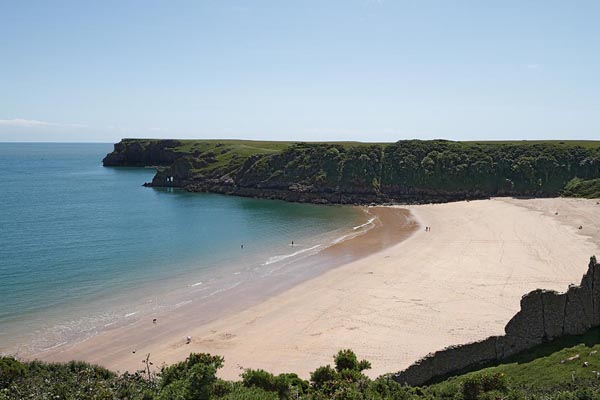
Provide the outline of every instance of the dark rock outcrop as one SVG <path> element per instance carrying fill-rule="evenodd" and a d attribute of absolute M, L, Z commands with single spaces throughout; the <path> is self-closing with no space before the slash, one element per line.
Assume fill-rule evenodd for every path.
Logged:
<path fill-rule="evenodd" d="M 426 356 L 403 371 L 393 375 L 393 379 L 400 383 L 414 386 L 421 385 L 436 379 L 480 366 L 497 362 L 543 343 L 565 335 L 581 335 L 593 327 L 600 326 L 600 266 L 595 257 L 591 257 L 588 269 L 579 286 L 570 286 L 565 294 L 538 289 L 523 296 L 520 311 L 507 323 L 504 336 L 494 336 L 478 342 L 449 347 Z"/>
<path fill-rule="evenodd" d="M 177 152 L 172 149 L 182 144 L 177 140 L 154 140 L 124 139 L 114 145 L 114 151 L 108 154 L 103 160 L 103 166 L 132 167 L 163 166 L 169 166 L 179 158 L 186 154 Z"/>

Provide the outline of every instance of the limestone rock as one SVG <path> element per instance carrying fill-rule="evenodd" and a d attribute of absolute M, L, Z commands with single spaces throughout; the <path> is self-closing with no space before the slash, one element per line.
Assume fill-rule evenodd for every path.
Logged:
<path fill-rule="evenodd" d="M 564 334 L 564 329 L 565 311 L 567 298 L 567 294 L 560 294 L 554 291 L 544 291 L 542 294 L 542 301 L 544 313 L 544 340 L 551 340 Z"/>
<path fill-rule="evenodd" d="M 565 335 L 578 335 L 584 333 L 590 328 L 600 326 L 600 266 L 592 256 L 587 271 L 583 278 L 580 286 L 570 286 L 566 293 L 560 293 L 538 289 L 527 294 L 521 299 L 521 309 L 508 323 L 505 328 L 506 336 L 491 337 L 482 341 L 447 348 L 428 355 L 403 371 L 393 375 L 393 379 L 403 384 L 420 385 L 437 378 L 459 372 L 486 363 L 499 361 L 553 339 Z"/>
<path fill-rule="evenodd" d="M 506 336 L 511 336 L 527 338 L 540 338 L 544 337 L 544 316 L 542 298 L 543 290 L 538 289 L 523 296 L 521 300 L 521 309 L 508 323 L 505 328 Z"/>

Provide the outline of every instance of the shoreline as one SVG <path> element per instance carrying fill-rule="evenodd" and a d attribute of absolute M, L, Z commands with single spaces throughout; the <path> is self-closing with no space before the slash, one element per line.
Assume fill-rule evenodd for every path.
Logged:
<path fill-rule="evenodd" d="M 294 260 L 294 253 L 285 256 L 280 260 L 275 260 L 266 282 L 259 279 L 234 284 L 230 287 L 211 294 L 206 298 L 200 298 L 202 305 L 193 299 L 183 301 L 171 310 L 146 315 L 142 318 L 101 332 L 74 343 L 61 343 L 34 353 L 19 355 L 25 359 L 37 359 L 49 361 L 67 361 L 75 358 L 111 367 L 112 363 L 101 361 L 107 358 L 102 348 L 106 346 L 105 339 L 114 347 L 116 342 L 119 350 L 110 350 L 113 358 L 117 353 L 130 355 L 136 349 L 142 346 L 151 346 L 167 337 L 186 337 L 189 331 L 250 308 L 347 263 L 361 259 L 405 239 L 417 229 L 417 224 L 406 210 L 381 207 L 354 207 L 367 213 L 368 221 L 353 228 L 330 244 L 325 244 L 323 249 L 302 259 Z M 129 362 L 126 370 L 132 372 L 136 370 Z M 158 324 L 147 323 L 157 317 Z M 285 263 L 287 256 L 292 258 L 289 264 Z M 158 329 L 158 336 L 150 338 L 146 336 L 156 334 Z M 299 254 L 312 249 L 301 249 Z M 271 265 L 266 261 L 263 266 Z M 99 349 L 98 355 L 95 349 Z"/>
<path fill-rule="evenodd" d="M 496 198 L 489 200 L 404 207 L 412 213 L 417 223 L 432 227 L 430 232 L 419 229 L 400 243 L 330 270 L 251 307 L 189 330 L 193 340 L 188 346 L 185 337 L 175 331 L 154 333 L 137 347 L 135 353 L 125 351 L 127 344 L 114 335 L 44 359 L 64 360 L 76 358 L 99 363 L 114 370 L 134 370 L 142 367 L 140 355 L 150 354 L 155 366 L 181 361 L 191 352 L 205 352 L 225 356 L 225 365 L 219 376 L 228 379 L 238 379 L 242 368 L 260 368 L 275 373 L 294 372 L 305 378 L 317 367 L 331 362 L 331 356 L 344 347 L 353 349 L 359 357 L 371 361 L 373 368 L 366 373 L 372 377 L 399 371 L 431 352 L 450 346 L 481 340 L 490 336 L 503 334 L 506 323 L 519 310 L 521 295 L 538 288 L 565 292 L 570 284 L 579 282 L 591 255 L 600 253 L 600 209 L 594 200 L 564 199 L 559 198 L 525 200 Z M 582 218 L 586 221 L 581 231 L 577 225 Z M 168 320 L 166 325 L 177 322 Z"/>
<path fill-rule="evenodd" d="M 168 246 L 166 252 L 151 250 L 151 254 L 140 250 L 146 246 L 134 247 L 128 252 L 129 246 L 106 246 L 106 251 L 99 252 L 100 258 L 107 256 L 107 265 L 115 267 L 113 275 L 94 274 L 100 262 L 85 268 L 76 268 L 83 274 L 90 274 L 90 281 L 79 296 L 69 296 L 68 291 L 77 287 L 68 287 L 61 307 L 50 307 L 56 297 L 35 293 L 27 297 L 27 301 L 49 304 L 46 308 L 20 313 L 17 306 L 13 315 L 0 312 L 0 325 L 5 326 L 0 335 L 0 355 L 9 354 L 19 357 L 27 357 L 60 345 L 76 343 L 102 332 L 126 325 L 153 314 L 166 312 L 185 305 L 192 298 L 199 302 L 203 297 L 224 296 L 230 287 L 246 281 L 261 279 L 273 269 L 284 269 L 291 261 L 307 257 L 367 220 L 368 216 L 360 208 L 346 207 L 325 208 L 312 206 L 298 207 L 276 202 L 245 200 L 234 202 L 224 199 L 223 203 L 241 211 L 256 205 L 258 211 L 248 211 L 257 218 L 249 228 L 242 226 L 248 232 L 254 230 L 256 235 L 237 240 L 235 235 L 218 239 L 228 230 L 216 224 L 214 218 L 206 226 L 214 225 L 217 235 L 213 243 L 226 243 L 213 251 L 202 243 L 196 248 L 197 239 L 204 240 L 202 235 L 188 235 L 183 242 L 189 245 Z M 183 192 L 172 195 L 159 190 L 139 188 L 141 192 L 162 198 L 167 204 L 199 204 L 207 206 L 209 215 L 215 204 L 221 204 L 222 196 L 215 195 L 197 196 Z M 203 227 L 205 208 L 183 212 L 191 214 L 192 225 Z M 145 226 L 126 244 L 147 242 Z M 120 262 L 112 255 L 116 251 L 122 251 L 126 257 Z M 9 295 L 8 303 L 23 304 L 18 298 Z M 321 248 L 312 251 L 302 252 L 315 244 L 322 244 Z M 293 238 L 297 244 L 292 248 L 288 243 Z M 172 253 L 174 248 L 184 250 L 179 254 Z M 168 237 L 160 243 L 174 243 Z M 157 228 L 162 229 L 160 222 L 152 222 Z M 274 223 L 270 224 L 270 215 L 275 215 Z M 123 276 L 123 280 L 116 282 L 115 276 Z M 181 198 L 195 200 L 181 202 Z M 297 255 L 289 254 L 298 251 L 303 253 Z M 245 244 L 242 252 L 239 243 Z M 156 233 L 154 238 L 164 236 Z M 279 237 L 272 232 L 281 232 Z M 150 237 L 149 242 L 157 242 Z M 157 253 L 173 254 L 165 256 Z"/>

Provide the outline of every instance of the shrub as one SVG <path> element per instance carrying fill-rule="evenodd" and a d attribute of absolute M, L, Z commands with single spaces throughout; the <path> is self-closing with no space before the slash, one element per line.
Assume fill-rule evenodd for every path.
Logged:
<path fill-rule="evenodd" d="M 328 365 L 317 368 L 314 372 L 311 373 L 311 382 L 314 388 L 319 389 L 324 387 L 327 383 L 335 381 L 338 376 L 337 372 L 330 366 Z"/>
<path fill-rule="evenodd" d="M 209 354 L 196 354 L 192 353 L 185 361 L 163 368 L 160 375 L 161 379 L 161 399 L 204 400 L 208 400 L 211 396 L 213 392 L 213 386 L 217 380 L 216 375 L 217 370 L 223 366 L 223 358 L 218 356 L 212 356 Z"/>
<path fill-rule="evenodd" d="M 508 391 L 508 387 L 506 377 L 501 373 L 495 373 L 493 374 L 478 374 L 467 377 L 463 382 L 462 387 L 462 393 L 465 400 L 475 400 L 481 398 L 481 395 L 485 393 L 495 391 L 505 393 Z"/>
<path fill-rule="evenodd" d="M 352 350 L 346 349 L 344 350 L 340 350 L 334 358 L 336 369 L 339 373 L 343 370 L 361 371 L 372 368 L 370 362 L 363 360 L 359 362 L 355 353 Z"/>
<path fill-rule="evenodd" d="M 245 387 L 258 387 L 267 391 L 276 391 L 276 379 L 274 375 L 261 369 L 256 370 L 246 369 L 242 375 L 242 382 Z"/>
<path fill-rule="evenodd" d="M 11 357 L 0 357 L 0 389 L 8 387 L 12 382 L 14 380 L 25 375 L 26 371 L 26 367 L 22 363 L 15 359 Z"/>

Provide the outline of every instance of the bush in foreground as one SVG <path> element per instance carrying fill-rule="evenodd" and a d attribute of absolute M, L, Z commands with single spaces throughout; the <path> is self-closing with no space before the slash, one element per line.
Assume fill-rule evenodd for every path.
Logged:
<path fill-rule="evenodd" d="M 363 373 L 371 366 L 366 360 L 359 360 L 351 350 L 341 350 L 334 358 L 334 365 L 321 366 L 310 374 L 310 381 L 303 380 L 295 374 L 283 374 L 275 375 L 263 370 L 246 369 L 241 375 L 241 381 L 231 382 L 217 378 L 217 371 L 223 366 L 223 358 L 206 354 L 192 354 L 184 361 L 161 368 L 159 372 L 153 373 L 148 369 L 129 374 L 118 375 L 101 367 L 81 362 L 60 363 L 24 362 L 8 357 L 0 358 L 0 400 L 43 399 L 59 399 L 188 400 L 218 399 L 229 400 L 389 400 L 446 399 L 460 400 L 523 399 L 571 400 L 600 399 L 600 380 L 589 374 L 576 379 L 562 380 L 558 369 L 565 366 L 554 359 L 564 358 L 566 353 L 581 350 L 579 346 L 563 350 L 525 365 L 495 367 L 453 378 L 435 385 L 419 388 L 403 386 L 392 380 L 388 375 L 373 380 Z M 525 368 L 528 376 L 553 375 L 556 379 L 540 384 L 537 379 L 528 383 L 520 372 L 520 368 Z M 513 373 L 503 373 L 498 367 Z"/>

